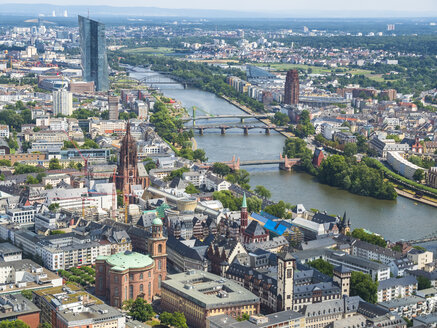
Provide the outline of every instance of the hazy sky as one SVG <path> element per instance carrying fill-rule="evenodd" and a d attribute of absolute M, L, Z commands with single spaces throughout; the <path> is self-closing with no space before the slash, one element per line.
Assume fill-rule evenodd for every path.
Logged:
<path fill-rule="evenodd" d="M 246 11 L 279 11 L 306 10 L 359 11 L 385 11 L 389 10 L 398 11 L 437 11 L 437 0 L 181 0 L 95 0 L 0 0 L 0 3 L 49 3 L 59 5 L 101 5 L 124 6 L 151 6 L 163 8 L 182 8 L 205 9 L 216 9 Z"/>

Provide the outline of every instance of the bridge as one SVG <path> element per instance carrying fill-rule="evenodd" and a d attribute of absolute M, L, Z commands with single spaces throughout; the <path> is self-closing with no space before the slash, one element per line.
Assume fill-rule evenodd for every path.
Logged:
<path fill-rule="evenodd" d="M 212 115 L 207 115 L 191 117 L 185 117 L 180 120 L 187 121 L 193 121 L 194 125 L 196 120 L 203 120 L 220 119 L 239 118 L 240 122 L 244 122 L 244 119 L 251 119 L 249 118 L 258 119 L 265 119 L 273 117 L 275 115 L 272 113 L 268 113 L 264 114 L 234 114 Z"/>
<path fill-rule="evenodd" d="M 407 241 L 407 243 L 412 244 L 416 244 L 428 242 L 435 241 L 437 241 L 437 231 L 434 232 L 422 238 L 414 240 L 411 240 Z"/>
<path fill-rule="evenodd" d="M 211 130 L 213 129 L 220 130 L 222 135 L 225 135 L 227 130 L 232 129 L 239 129 L 243 130 L 245 135 L 248 135 L 249 130 L 258 129 L 264 130 L 265 134 L 269 135 L 271 130 L 273 129 L 277 131 L 285 131 L 287 127 L 276 126 L 262 125 L 198 125 L 200 126 L 184 127 L 183 126 L 183 130 L 197 130 L 201 136 L 202 135 L 203 135 L 205 130 Z"/>
<path fill-rule="evenodd" d="M 250 160 L 242 161 L 234 156 L 231 161 L 220 162 L 226 165 L 235 171 L 240 169 L 241 166 L 270 165 L 268 164 L 279 164 L 279 169 L 287 171 L 291 171 L 292 167 L 300 162 L 300 158 L 294 158 L 290 159 L 286 156 L 284 157 L 280 154 L 278 159 L 256 160 Z M 214 163 L 208 163 L 204 166 L 208 167 L 212 167 Z"/>

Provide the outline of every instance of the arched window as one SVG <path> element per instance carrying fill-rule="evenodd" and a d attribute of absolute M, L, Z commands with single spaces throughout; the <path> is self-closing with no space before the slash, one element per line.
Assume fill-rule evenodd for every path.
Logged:
<path fill-rule="evenodd" d="M 140 280 L 143 280 L 143 273 L 140 273 Z"/>
<path fill-rule="evenodd" d="M 159 244 L 158 247 L 158 253 L 161 254 L 162 252 L 162 244 Z"/>
<path fill-rule="evenodd" d="M 140 284 L 140 289 L 139 287 L 141 294 L 143 291 L 143 284 Z"/>
<path fill-rule="evenodd" d="M 150 298 L 151 294 L 151 282 L 149 282 L 148 285 L 148 295 Z"/>
<path fill-rule="evenodd" d="M 162 277 L 160 274 L 158 277 L 158 287 L 161 288 Z"/>
<path fill-rule="evenodd" d="M 133 296 L 133 285 L 129 285 L 129 298 L 131 299 L 135 298 Z"/>
<path fill-rule="evenodd" d="M 158 270 L 161 270 L 162 268 L 162 264 L 161 260 L 158 260 Z"/>

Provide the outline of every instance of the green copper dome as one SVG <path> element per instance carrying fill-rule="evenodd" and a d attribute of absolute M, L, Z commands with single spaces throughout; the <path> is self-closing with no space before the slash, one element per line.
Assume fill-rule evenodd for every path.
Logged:
<path fill-rule="evenodd" d="M 152 225 L 157 225 L 162 226 L 163 224 L 162 220 L 160 218 L 156 218 L 152 221 Z"/>
<path fill-rule="evenodd" d="M 117 253 L 107 257 L 106 258 L 107 263 L 113 266 L 111 270 L 122 271 L 129 269 L 134 269 L 143 268 L 152 265 L 154 262 L 152 258 L 148 255 L 146 255 L 136 252 L 126 251 L 124 252 Z"/>

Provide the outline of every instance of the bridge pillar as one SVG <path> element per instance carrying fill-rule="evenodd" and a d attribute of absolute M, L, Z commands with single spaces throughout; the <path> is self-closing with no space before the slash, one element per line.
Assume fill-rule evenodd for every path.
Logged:
<path fill-rule="evenodd" d="M 265 128 L 265 133 L 266 135 L 270 135 L 270 128 L 266 127 L 268 128 Z"/>
<path fill-rule="evenodd" d="M 244 135 L 248 135 L 248 128 L 246 127 L 244 127 Z"/>
<path fill-rule="evenodd" d="M 199 128 L 199 133 L 200 135 L 204 135 L 204 129 L 203 128 Z"/>
<path fill-rule="evenodd" d="M 244 123 L 244 118 L 240 118 L 240 123 Z"/>
<path fill-rule="evenodd" d="M 292 167 L 291 163 L 288 160 L 288 158 L 286 154 L 283 159 L 284 159 L 284 162 L 282 163 L 280 163 L 279 167 L 281 170 L 290 171 L 291 171 Z M 281 158 L 282 160 L 282 155 Z"/>
<path fill-rule="evenodd" d="M 226 128 L 222 127 L 221 128 L 221 135 L 225 135 L 226 133 Z"/>

